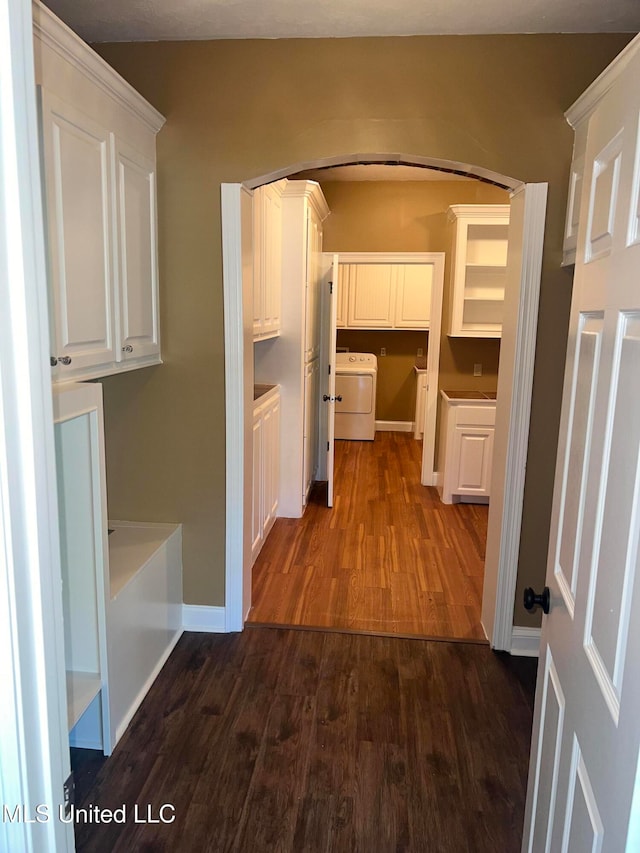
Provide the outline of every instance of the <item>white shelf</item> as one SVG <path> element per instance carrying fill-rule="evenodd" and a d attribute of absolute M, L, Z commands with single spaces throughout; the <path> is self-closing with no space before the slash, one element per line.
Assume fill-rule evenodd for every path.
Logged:
<path fill-rule="evenodd" d="M 489 272 L 503 273 L 506 272 L 506 263 L 500 263 L 494 264 L 471 262 L 468 261 L 465 265 L 467 269 L 479 270 Z"/>
<path fill-rule="evenodd" d="M 101 689 L 101 680 L 99 674 L 67 671 L 66 676 L 66 683 L 68 718 L 68 730 L 71 731 Z"/>
<path fill-rule="evenodd" d="M 110 594 L 112 599 L 116 597 L 140 570 L 144 568 L 154 556 L 165 544 L 171 535 L 177 530 L 179 525 L 124 522 L 109 522 L 109 529 L 114 530 L 109 535 Z"/>
<path fill-rule="evenodd" d="M 464 295 L 464 301 L 467 302 L 504 302 L 504 293 L 489 296 L 479 295 Z"/>

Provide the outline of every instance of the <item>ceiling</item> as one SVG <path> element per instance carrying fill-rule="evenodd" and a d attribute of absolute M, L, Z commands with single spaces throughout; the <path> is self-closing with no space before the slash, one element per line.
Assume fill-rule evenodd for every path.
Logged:
<path fill-rule="evenodd" d="M 640 28 L 640 0 L 484 0 L 480 2 L 465 0 L 178 0 L 46 0 L 46 4 L 75 31 L 88 42 L 224 39 L 251 38 L 294 38 L 392 36 L 431 34 L 474 34 L 584 32 L 638 32 Z"/>

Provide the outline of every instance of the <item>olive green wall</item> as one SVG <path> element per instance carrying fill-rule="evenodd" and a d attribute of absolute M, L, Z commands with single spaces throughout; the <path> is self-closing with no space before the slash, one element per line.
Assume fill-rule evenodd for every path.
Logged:
<path fill-rule="evenodd" d="M 494 390 L 497 386 L 499 342 L 495 340 L 448 338 L 451 246 L 451 230 L 447 222 L 447 210 L 451 204 L 509 203 L 509 196 L 504 190 L 480 181 L 400 181 L 380 182 L 320 181 L 331 212 L 324 224 L 324 249 L 329 252 L 446 252 L 441 343 L 440 388 Z M 381 346 L 387 349 L 387 357 L 378 359 L 377 420 L 408 421 L 414 419 L 416 382 L 413 369 L 418 346 L 426 350 L 426 335 L 399 331 L 389 332 L 367 332 L 339 331 L 338 344 L 356 351 L 370 351 L 379 355 Z M 483 364 L 483 377 L 473 377 L 473 363 Z M 358 341 L 365 342 L 368 349 L 360 350 Z"/>
<path fill-rule="evenodd" d="M 428 333 L 411 331 L 384 331 L 347 329 L 337 331 L 337 347 L 348 347 L 351 352 L 371 352 L 378 356 L 378 366 L 376 404 L 376 419 L 387 421 L 413 421 L 415 413 L 416 383 L 414 368 L 418 348 L 426 352 Z M 383 346 L 386 350 L 386 356 L 382 357 L 379 352 Z"/>
<path fill-rule="evenodd" d="M 571 282 L 571 273 L 560 269 L 562 234 L 573 135 L 562 113 L 630 39 L 629 35 L 525 35 L 517 36 L 445 36 L 369 39 L 227 41 L 101 45 L 97 50 L 169 119 L 158 137 L 158 188 L 161 309 L 164 365 L 104 380 L 109 500 L 111 517 L 181 521 L 184 525 L 184 600 L 195 605 L 224 604 L 225 445 L 220 183 L 265 176 L 290 165 L 293 172 L 322 158 L 361 152 L 401 152 L 473 164 L 526 181 L 550 182 L 531 428 L 518 582 L 540 586 L 544 573 Z M 518 606 L 516 624 L 531 624 Z"/>

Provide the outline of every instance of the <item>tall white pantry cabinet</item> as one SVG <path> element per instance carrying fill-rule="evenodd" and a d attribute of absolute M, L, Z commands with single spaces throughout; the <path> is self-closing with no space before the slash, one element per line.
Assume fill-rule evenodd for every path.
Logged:
<path fill-rule="evenodd" d="M 255 345 L 255 381 L 259 383 L 277 383 L 280 387 L 281 406 L 280 429 L 280 480 L 278 517 L 302 517 L 312 483 L 315 478 L 318 460 L 319 383 L 321 287 L 323 279 L 322 252 L 322 224 L 329 211 L 320 186 L 314 181 L 285 181 L 281 196 L 282 235 L 281 252 L 281 320 L 279 336 L 271 340 L 258 341 Z"/>
<path fill-rule="evenodd" d="M 35 72 L 38 94 L 47 253 L 58 500 L 69 736 L 71 745 L 112 752 L 182 631 L 182 532 L 179 524 L 108 521 L 102 386 L 86 380 L 161 363 L 158 306 L 155 138 L 165 119 L 45 6 L 33 2 Z"/>

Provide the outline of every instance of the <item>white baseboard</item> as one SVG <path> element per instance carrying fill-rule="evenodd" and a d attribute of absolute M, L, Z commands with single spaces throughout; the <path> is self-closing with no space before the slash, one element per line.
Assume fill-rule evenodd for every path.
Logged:
<path fill-rule="evenodd" d="M 215 633 L 226 633 L 226 620 L 225 607 L 219 606 L 204 606 L 183 604 L 183 631 Z"/>
<path fill-rule="evenodd" d="M 510 653 L 515 656 L 535 657 L 539 657 L 539 652 L 541 632 L 541 628 L 531 628 L 514 626 L 512 630 L 511 648 Z"/>
<path fill-rule="evenodd" d="M 398 421 L 380 421 L 376 420 L 375 425 L 376 431 L 389 431 L 410 432 L 414 431 L 414 422 Z"/>
<path fill-rule="evenodd" d="M 115 742 L 118 743 L 141 704 L 176 645 L 183 632 L 182 629 L 178 629 L 161 656 L 158 660 L 153 670 L 141 688 L 126 714 L 116 729 L 116 735 Z"/>

